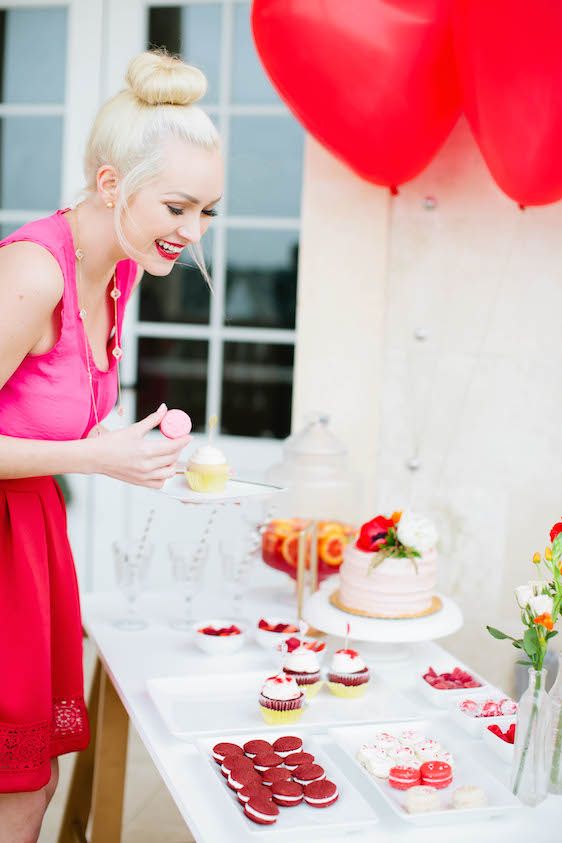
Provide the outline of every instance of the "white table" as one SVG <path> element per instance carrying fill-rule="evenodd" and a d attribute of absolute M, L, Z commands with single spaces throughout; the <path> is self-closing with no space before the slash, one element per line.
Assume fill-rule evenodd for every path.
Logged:
<path fill-rule="evenodd" d="M 152 621 L 148 629 L 136 633 L 117 630 L 111 623 L 123 607 L 118 594 L 87 595 L 83 601 L 84 625 L 98 652 L 101 664 L 130 720 L 138 732 L 195 839 L 204 843 L 247 843 L 256 837 L 252 832 L 233 830 L 217 804 L 212 802 L 208 776 L 203 759 L 193 745 L 171 737 L 146 691 L 146 682 L 149 678 L 196 673 L 239 670 L 267 670 L 272 666 L 268 656 L 254 642 L 227 660 L 207 658 L 190 643 L 186 634 L 172 630 L 167 623 L 176 605 L 173 596 L 155 595 L 144 599 L 143 608 Z M 381 821 L 372 830 L 353 834 L 353 839 L 367 843 L 383 843 L 399 839 L 409 843 L 471 843 L 475 841 L 527 841 L 538 838 L 543 843 L 559 841 L 562 822 L 562 798 L 550 796 L 536 810 L 522 806 L 510 814 L 483 822 L 427 828 L 416 828 L 396 818 L 354 764 L 337 751 L 332 758 L 356 787 L 375 807 Z M 443 656 L 443 647 L 428 642 L 416 645 L 407 664 L 371 666 L 388 681 L 407 694 L 415 694 L 412 677 Z M 459 731 L 459 742 L 493 773 L 505 781 L 509 769 L 490 754 L 481 740 L 473 740 Z M 103 767 L 94 773 L 94 781 L 103 792 L 104 776 L 109 775 L 110 781 L 105 793 L 111 788 L 116 800 L 121 799 L 122 787 L 111 782 L 111 776 L 119 775 L 119 763 L 115 762 L 108 774 Z M 120 832 L 99 830 L 96 838 L 106 843 L 118 842 Z M 434 715 L 437 709 L 418 696 L 420 717 Z M 74 838 L 62 831 L 58 841 L 85 839 L 78 835 Z M 307 836 L 307 841 L 343 839 L 340 833 L 337 838 Z M 72 816 L 69 808 L 66 821 L 70 828 Z M 217 616 L 217 605 L 207 614 Z M 101 830 L 105 821 L 102 817 L 97 824 Z M 115 815 L 120 820 L 120 804 Z"/>

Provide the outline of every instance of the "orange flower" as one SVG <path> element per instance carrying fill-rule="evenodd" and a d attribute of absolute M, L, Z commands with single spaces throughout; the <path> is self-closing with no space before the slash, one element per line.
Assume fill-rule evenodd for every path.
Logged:
<path fill-rule="evenodd" d="M 395 525 L 399 523 L 402 516 L 402 511 L 396 511 L 392 513 L 391 518 Z"/>
<path fill-rule="evenodd" d="M 533 619 L 533 623 L 537 625 L 541 625 L 549 631 L 553 630 L 553 619 L 549 613 L 543 613 Z"/>

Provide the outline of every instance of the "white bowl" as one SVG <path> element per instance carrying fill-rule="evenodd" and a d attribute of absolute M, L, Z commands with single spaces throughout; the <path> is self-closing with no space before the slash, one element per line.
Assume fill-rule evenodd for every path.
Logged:
<path fill-rule="evenodd" d="M 193 630 L 196 644 L 201 650 L 209 655 L 216 656 L 220 656 L 229 655 L 239 650 L 243 646 L 247 639 L 247 629 L 246 625 L 230 619 L 218 619 L 215 618 L 202 620 L 193 625 Z M 229 635 L 224 637 L 210 635 L 202 633 L 198 630 L 209 626 L 218 628 L 231 626 L 233 623 L 241 630 L 240 634 Z"/>
<path fill-rule="evenodd" d="M 482 735 L 484 741 L 493 752 L 507 764 L 512 764 L 514 753 L 514 744 L 507 743 L 492 732 L 490 732 L 487 727 L 483 732 Z M 501 730 L 506 732 L 506 726 L 500 725 Z M 512 718 L 514 721 L 516 718 Z"/>
<path fill-rule="evenodd" d="M 256 623 L 255 630 L 255 638 L 257 643 L 264 649 L 274 649 L 282 642 L 291 637 L 300 637 L 300 634 L 298 621 L 290 618 L 273 617 L 264 615 L 260 617 Z M 276 632 L 260 629 L 258 623 L 262 618 L 273 625 L 281 623 L 288 624 L 296 628 L 296 631 L 290 632 Z"/>
<path fill-rule="evenodd" d="M 452 660 L 448 663 L 440 663 L 432 665 L 437 673 L 451 672 L 453 668 L 457 666 L 469 673 L 477 681 L 481 683 L 478 687 L 474 688 L 450 689 L 437 689 L 430 685 L 423 677 L 423 673 L 418 675 L 417 682 L 418 687 L 426 697 L 435 705 L 443 707 L 476 693 L 499 693 L 498 690 L 489 685 L 480 675 L 459 661 Z"/>
<path fill-rule="evenodd" d="M 483 702 L 488 699 L 497 700 L 506 698 L 506 695 L 500 694 L 493 690 L 489 693 L 482 693 L 480 689 L 476 689 L 479 693 L 471 694 L 469 688 L 465 695 L 457 697 L 450 705 L 450 711 L 452 719 L 458 726 L 472 736 L 477 738 L 482 737 L 483 733 L 489 725 L 496 724 L 504 731 L 517 719 L 517 715 L 501 715 L 485 717 L 472 717 L 459 709 L 458 704 L 465 699 L 470 699 Z"/>

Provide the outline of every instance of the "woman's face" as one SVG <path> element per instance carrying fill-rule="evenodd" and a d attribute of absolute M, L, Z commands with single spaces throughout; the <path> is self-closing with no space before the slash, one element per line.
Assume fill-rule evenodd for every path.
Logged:
<path fill-rule="evenodd" d="M 156 276 L 164 276 L 170 273 L 182 250 L 191 243 L 197 243 L 209 227 L 212 218 L 216 213 L 214 207 L 222 195 L 223 185 L 222 157 L 219 150 L 205 150 L 180 140 L 173 140 L 166 144 L 163 151 L 164 167 L 158 178 L 140 190 L 129 202 L 130 214 L 123 219 L 123 231 L 127 241 L 139 254 L 130 255 L 148 272 Z"/>

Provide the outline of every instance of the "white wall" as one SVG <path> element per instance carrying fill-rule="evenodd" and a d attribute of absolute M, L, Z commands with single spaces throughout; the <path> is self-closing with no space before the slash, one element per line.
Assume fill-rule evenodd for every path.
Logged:
<path fill-rule="evenodd" d="M 428 169 L 388 203 L 386 189 L 365 185 L 359 190 L 356 177 L 349 170 L 342 184 L 342 166 L 314 144 L 308 151 L 318 159 L 306 172 L 321 171 L 323 180 L 339 186 L 340 203 L 326 204 L 326 185 L 305 184 L 303 256 L 312 242 L 326 253 L 319 272 L 301 263 L 299 329 L 296 381 L 299 412 L 307 412 L 306 392 L 311 391 L 317 408 L 316 379 L 320 377 L 327 404 L 339 421 L 338 432 L 347 441 L 354 465 L 363 464 L 370 513 L 412 506 L 436 519 L 442 536 L 441 580 L 443 588 L 457 598 L 466 614 L 465 628 L 451 640 L 451 646 L 484 672 L 498 671 L 498 680 L 508 675 L 513 658 L 509 647 L 488 637 L 483 624 L 518 623 L 511 589 L 535 573 L 528 562 L 534 550 L 545 545 L 550 525 L 560 516 L 559 467 L 562 456 L 562 393 L 559 387 L 562 357 L 558 324 L 562 306 L 562 204 L 522 212 L 495 187 L 463 121 Z M 331 305 L 323 312 L 317 290 L 328 290 L 327 301 L 340 300 L 341 312 L 357 314 L 356 320 L 343 319 Z M 325 338 L 336 331 L 345 362 L 334 363 Z M 405 468 L 418 443 L 420 469 L 414 473 Z M 424 208 L 424 196 L 436 197 L 435 210 Z M 416 330 L 428 333 L 425 343 L 413 338 Z M 331 381 L 319 374 L 328 361 Z M 365 374 L 371 364 L 374 372 L 370 385 Z M 355 375 L 362 372 L 360 391 Z M 331 225 L 335 215 L 342 228 Z M 388 231 L 386 246 L 380 233 Z"/>

